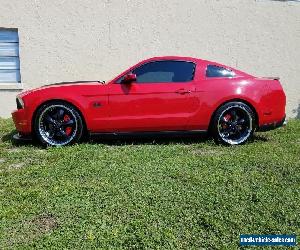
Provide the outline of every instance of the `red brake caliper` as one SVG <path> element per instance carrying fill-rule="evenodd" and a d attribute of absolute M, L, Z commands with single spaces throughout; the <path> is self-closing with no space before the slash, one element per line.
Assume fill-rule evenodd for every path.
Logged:
<path fill-rule="evenodd" d="M 68 136 L 70 135 L 72 131 L 72 127 L 66 127 L 66 130 L 65 131 Z M 63 118 L 64 122 L 66 122 L 70 121 L 70 118 L 67 114 L 63 116 L 65 117 Z"/>
<path fill-rule="evenodd" d="M 224 129 L 228 128 L 227 127 L 226 121 L 227 122 L 231 119 L 231 115 L 230 114 L 226 114 L 224 117 L 224 119 L 225 123 L 222 124 L 222 128 Z"/>

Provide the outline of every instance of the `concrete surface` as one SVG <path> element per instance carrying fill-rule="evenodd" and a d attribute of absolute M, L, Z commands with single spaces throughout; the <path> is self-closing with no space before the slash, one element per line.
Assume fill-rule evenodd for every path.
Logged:
<path fill-rule="evenodd" d="M 257 76 L 280 76 L 288 98 L 287 113 L 289 117 L 300 117 L 300 3 L 291 1 L 245 0 L 229 0 L 225 1 L 215 0 L 108 0 L 103 1 L 95 0 L 82 1 L 78 0 L 28 0 L 24 1 L 14 0 L 0 0 L 0 26 L 7 28 L 19 28 L 20 44 L 21 76 L 24 89 L 37 87 L 48 83 L 77 80 L 107 80 L 128 67 L 145 58 L 160 55 L 177 55 L 192 56 L 220 62 L 237 68 Z M 18 91 L 4 90 L 0 88 L 0 116 L 7 117 L 15 106 L 15 96 Z"/>

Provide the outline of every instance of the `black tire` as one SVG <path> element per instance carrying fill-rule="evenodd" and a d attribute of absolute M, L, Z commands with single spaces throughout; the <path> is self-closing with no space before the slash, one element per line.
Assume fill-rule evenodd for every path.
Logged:
<path fill-rule="evenodd" d="M 83 120 L 80 114 L 74 106 L 68 103 L 61 101 L 53 101 L 45 104 L 38 108 L 34 120 L 34 125 L 33 127 L 34 135 L 41 144 L 45 146 L 61 146 L 70 145 L 80 141 L 83 135 L 84 131 L 84 125 Z"/>
<path fill-rule="evenodd" d="M 230 145 L 239 145 L 244 143 L 251 139 L 253 135 L 255 128 L 255 115 L 251 108 L 246 104 L 242 102 L 228 102 L 220 107 L 215 113 L 212 119 L 211 124 L 211 132 L 214 139 L 217 144 Z"/>

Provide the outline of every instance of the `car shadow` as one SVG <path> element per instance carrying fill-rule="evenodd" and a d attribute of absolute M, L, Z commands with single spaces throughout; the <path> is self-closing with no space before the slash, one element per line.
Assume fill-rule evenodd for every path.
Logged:
<path fill-rule="evenodd" d="M 86 138 L 83 142 L 89 144 L 102 144 L 114 146 L 134 145 L 155 144 L 167 145 L 170 144 L 182 144 L 186 145 L 198 143 L 210 143 L 215 144 L 210 136 L 206 134 L 192 135 L 175 135 L 151 135 L 143 136 L 125 135 L 111 136 L 107 136 L 103 138 L 99 136 L 94 136 L 90 138 Z M 13 137 L 17 132 L 16 130 L 12 130 L 12 131 L 2 136 L 1 140 L 4 142 L 9 142 L 15 147 L 28 145 L 35 146 L 40 148 L 45 146 L 40 145 L 36 140 L 22 141 L 15 140 Z M 253 139 L 249 143 L 261 142 L 265 142 L 269 141 L 269 138 L 259 133 L 254 135 Z"/>
<path fill-rule="evenodd" d="M 18 141 L 13 138 L 14 135 L 18 133 L 16 130 L 12 130 L 12 131 L 6 134 L 5 134 L 1 137 L 1 141 L 3 142 L 7 142 L 12 144 L 12 145 L 16 147 L 21 146 L 31 145 L 40 148 L 43 146 L 39 144 L 39 143 L 34 140 Z"/>
<path fill-rule="evenodd" d="M 98 143 L 109 145 L 117 146 L 132 145 L 155 144 L 167 145 L 170 144 L 185 144 L 185 145 L 197 143 L 202 143 L 206 142 L 210 139 L 207 135 L 201 134 L 196 136 L 188 135 L 149 135 L 145 136 L 125 135 L 121 135 L 103 138 L 96 136 L 92 137 L 88 142 L 88 143 L 93 144 L 100 144 Z"/>
<path fill-rule="evenodd" d="M 9 142 L 13 143 L 14 139 L 13 141 L 13 137 L 16 133 L 17 135 L 17 131 L 15 130 L 13 130 L 7 134 L 3 135 L 1 138 L 2 141 L 5 142 Z"/>
<path fill-rule="evenodd" d="M 257 142 L 261 141 L 262 142 L 268 142 L 269 140 L 269 138 L 264 135 L 260 134 L 254 134 L 252 142 Z"/>

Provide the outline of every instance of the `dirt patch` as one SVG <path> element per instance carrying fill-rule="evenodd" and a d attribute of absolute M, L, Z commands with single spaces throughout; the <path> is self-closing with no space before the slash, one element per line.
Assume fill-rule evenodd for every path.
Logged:
<path fill-rule="evenodd" d="M 36 227 L 40 232 L 41 233 L 46 233 L 51 231 L 58 227 L 58 223 L 56 219 L 53 215 L 49 214 L 43 214 L 39 216 L 30 221 L 30 223 Z"/>
<path fill-rule="evenodd" d="M 16 148 L 11 148 L 7 150 L 9 153 L 16 153 L 22 151 L 20 149 Z"/>
<path fill-rule="evenodd" d="M 43 149 L 36 149 L 35 152 L 40 153 L 47 153 L 47 150 Z"/>
<path fill-rule="evenodd" d="M 25 165 L 25 163 L 14 163 L 16 164 L 12 164 L 8 167 L 9 169 L 10 170 L 15 170 L 23 168 Z"/>
<path fill-rule="evenodd" d="M 30 220 L 26 220 L 16 224 L 11 228 L 8 231 L 5 244 L 8 248 L 12 248 L 14 246 L 18 245 L 27 244 L 34 241 L 39 238 L 43 236 L 44 234 L 52 232 L 54 229 L 58 227 L 58 223 L 56 217 L 50 214 L 42 214 L 37 216 Z"/>
<path fill-rule="evenodd" d="M 194 150 L 191 152 L 195 155 L 211 156 L 218 156 L 223 154 L 224 153 L 218 150 L 212 149 L 197 149 L 195 150 Z"/>

